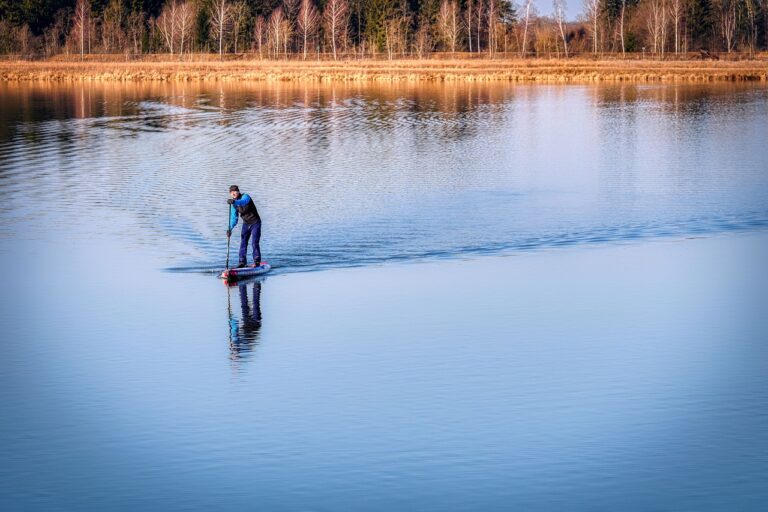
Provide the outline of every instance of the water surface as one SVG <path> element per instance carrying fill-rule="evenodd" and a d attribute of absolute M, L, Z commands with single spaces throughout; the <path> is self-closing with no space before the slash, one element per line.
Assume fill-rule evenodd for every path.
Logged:
<path fill-rule="evenodd" d="M 87 222 L 66 222 L 70 236 L 88 236 L 118 223 L 121 238 L 162 260 L 161 267 L 184 269 L 221 267 L 228 211 L 223 201 L 231 182 L 253 195 L 264 216 L 264 252 L 277 269 L 292 270 L 417 258 L 753 228 L 766 225 L 768 88 L 733 85 L 518 87 L 465 85 L 374 88 L 269 86 L 203 88 L 192 86 L 103 86 L 44 87 L 4 86 L 2 115 L 6 133 L 0 144 L 1 200 L 6 237 L 19 238 L 43 231 L 51 220 L 87 218 Z M 29 185 L 51 206 L 30 215 L 25 205 Z"/>
<path fill-rule="evenodd" d="M 768 498 L 767 261 L 768 255 L 768 89 L 749 85 L 452 86 L 106 85 L 0 85 L 0 326 L 0 504 L 4 510 L 243 510 L 511 510 L 761 510 Z M 210 274 L 224 265 L 228 185 L 234 183 L 254 196 L 264 220 L 263 253 L 276 269 L 268 278 L 226 288 Z"/>

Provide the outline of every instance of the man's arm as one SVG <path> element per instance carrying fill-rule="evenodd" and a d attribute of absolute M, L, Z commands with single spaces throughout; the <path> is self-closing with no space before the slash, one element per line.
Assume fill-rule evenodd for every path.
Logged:
<path fill-rule="evenodd" d="M 234 206 L 230 206 L 230 212 L 229 231 L 231 231 L 237 225 L 238 219 L 238 214 L 237 210 Z"/>
<path fill-rule="evenodd" d="M 234 200 L 234 206 L 237 207 L 243 207 L 247 205 L 250 200 L 251 200 L 249 195 L 247 194 L 242 194 L 241 198 L 239 199 Z"/>

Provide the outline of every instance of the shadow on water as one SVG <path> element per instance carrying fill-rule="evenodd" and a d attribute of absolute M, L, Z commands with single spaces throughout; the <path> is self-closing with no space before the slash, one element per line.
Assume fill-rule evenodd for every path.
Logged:
<path fill-rule="evenodd" d="M 252 355 L 253 349 L 258 345 L 262 323 L 261 302 L 261 291 L 263 278 L 257 278 L 227 286 L 228 334 L 229 338 L 230 358 L 233 362 L 248 360 Z M 233 308 L 233 294 L 235 303 Z"/>

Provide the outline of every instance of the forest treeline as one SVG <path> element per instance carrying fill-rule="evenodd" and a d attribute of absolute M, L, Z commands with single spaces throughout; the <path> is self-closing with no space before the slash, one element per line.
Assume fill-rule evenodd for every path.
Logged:
<path fill-rule="evenodd" d="M 521 56 L 641 52 L 660 57 L 691 52 L 756 52 L 768 47 L 768 0 L 583 0 L 582 13 L 577 20 L 566 20 L 566 0 L 553 0 L 549 12 L 539 12 L 532 0 L 513 3 L 508 0 L 0 0 L 0 53 L 27 58 L 66 54 L 84 57 L 90 54 L 168 54 L 215 53 L 219 55 L 249 53 L 262 58 L 292 58 L 423 57 L 435 52 L 510 53 Z"/>

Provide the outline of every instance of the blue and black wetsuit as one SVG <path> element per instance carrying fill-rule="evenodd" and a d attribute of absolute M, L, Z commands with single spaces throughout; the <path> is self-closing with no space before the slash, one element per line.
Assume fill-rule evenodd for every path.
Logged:
<path fill-rule="evenodd" d="M 248 194 L 242 194 L 239 199 L 234 200 L 233 208 L 231 210 L 229 229 L 232 230 L 236 225 L 238 221 L 238 216 L 242 218 L 243 224 L 241 234 L 241 241 L 239 253 L 239 262 L 238 266 L 242 267 L 247 264 L 247 250 L 248 242 L 252 237 L 252 249 L 254 262 L 258 266 L 261 261 L 260 247 L 261 225 L 261 220 L 255 205 Z"/>

